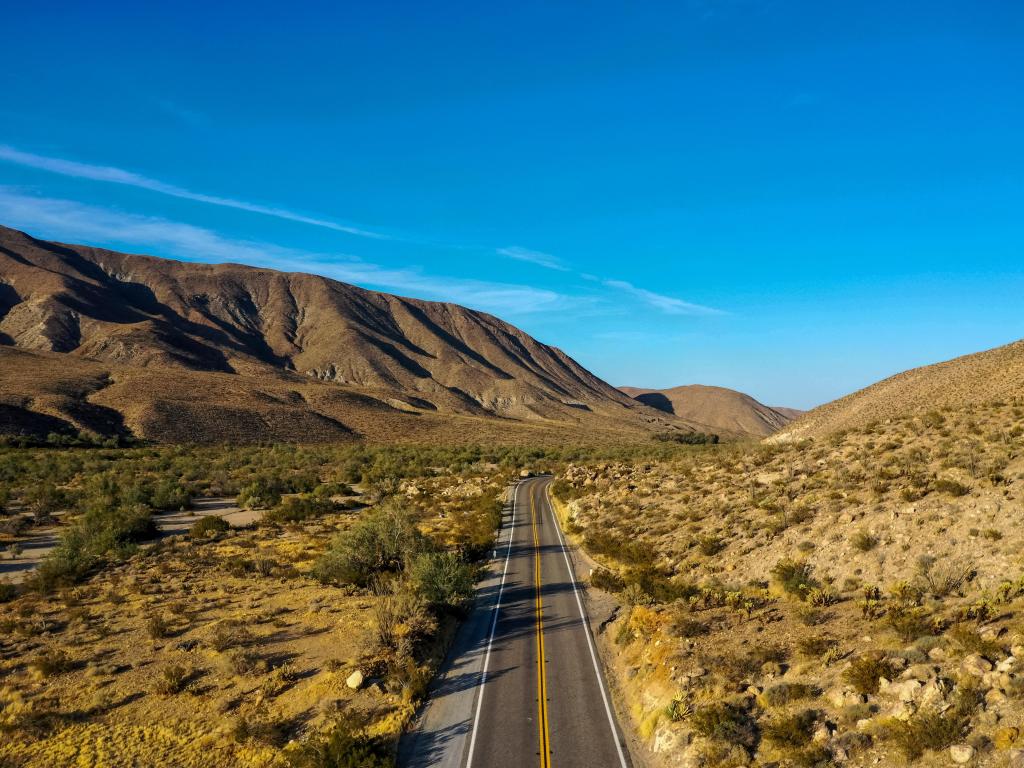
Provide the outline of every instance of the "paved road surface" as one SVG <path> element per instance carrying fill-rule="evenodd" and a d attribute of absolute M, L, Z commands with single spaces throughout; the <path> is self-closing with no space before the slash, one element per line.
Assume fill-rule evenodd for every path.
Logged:
<path fill-rule="evenodd" d="M 398 763 L 408 768 L 439 766 L 446 768 L 626 768 L 631 764 L 620 736 L 587 622 L 583 618 L 583 596 L 570 568 L 568 553 L 548 498 L 549 478 L 534 478 L 517 484 L 512 504 L 506 505 L 501 535 L 490 572 L 479 588 L 476 608 L 463 627 L 413 730 L 401 740 Z"/>

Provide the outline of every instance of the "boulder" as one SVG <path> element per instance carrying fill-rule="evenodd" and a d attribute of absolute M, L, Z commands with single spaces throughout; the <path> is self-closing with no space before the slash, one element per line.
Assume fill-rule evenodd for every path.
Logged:
<path fill-rule="evenodd" d="M 975 754 L 975 749 L 971 746 L 967 744 L 956 744 L 949 748 L 950 757 L 954 763 L 961 765 L 969 763 L 973 758 Z"/>
<path fill-rule="evenodd" d="M 982 677 L 987 673 L 991 671 L 993 667 L 991 663 L 979 654 L 971 654 L 964 658 L 961 664 L 961 669 L 967 674 L 978 677 Z"/>
<path fill-rule="evenodd" d="M 362 687 L 364 680 L 364 676 L 361 670 L 355 670 L 346 680 L 346 686 L 351 689 L 356 690 Z"/>
<path fill-rule="evenodd" d="M 996 729 L 993 735 L 993 742 L 996 748 L 1000 750 L 1009 749 L 1019 740 L 1020 732 L 1017 727 L 1007 726 Z"/>

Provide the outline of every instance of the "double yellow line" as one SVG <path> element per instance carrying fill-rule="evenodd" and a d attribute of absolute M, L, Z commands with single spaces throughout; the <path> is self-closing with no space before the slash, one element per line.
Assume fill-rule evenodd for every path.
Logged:
<path fill-rule="evenodd" d="M 540 541 L 537 523 L 537 514 L 534 489 L 530 488 L 530 504 L 534 545 L 535 575 L 535 604 L 537 639 L 538 689 L 538 718 L 540 749 L 540 768 L 550 768 L 550 740 L 547 704 L 547 689 L 543 624 L 543 614 Z"/>

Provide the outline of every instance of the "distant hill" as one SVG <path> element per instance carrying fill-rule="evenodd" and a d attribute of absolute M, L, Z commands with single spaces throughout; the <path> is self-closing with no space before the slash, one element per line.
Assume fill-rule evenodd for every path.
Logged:
<path fill-rule="evenodd" d="M 0 431 L 40 430 L 63 424 L 67 429 L 122 430 L 140 437 L 169 440 L 300 440 L 357 437 L 396 439 L 456 431 L 463 442 L 516 429 L 567 427 L 566 441 L 592 430 L 605 434 L 641 435 L 663 429 L 695 430 L 694 426 L 642 406 L 592 374 L 560 350 L 544 344 L 494 316 L 452 304 L 417 300 L 368 290 L 311 274 L 287 273 L 232 264 L 197 264 L 44 241 L 0 226 Z M 495 431 L 478 426 L 483 420 L 506 425 Z"/>
<path fill-rule="evenodd" d="M 873 422 L 879 422 L 926 410 L 948 408 L 960 409 L 999 401 L 1012 402 L 1024 396 L 1024 339 L 1001 347 L 906 371 L 808 412 L 774 436 L 773 441 L 823 437 L 843 430 L 861 428 Z"/>
<path fill-rule="evenodd" d="M 644 389 L 633 387 L 620 387 L 621 391 L 638 401 L 688 422 L 696 424 L 705 431 L 721 434 L 751 437 L 762 437 L 772 434 L 786 425 L 800 412 L 793 409 L 778 409 L 764 405 L 748 395 L 726 388 L 701 385 L 687 385 L 663 390 Z"/>

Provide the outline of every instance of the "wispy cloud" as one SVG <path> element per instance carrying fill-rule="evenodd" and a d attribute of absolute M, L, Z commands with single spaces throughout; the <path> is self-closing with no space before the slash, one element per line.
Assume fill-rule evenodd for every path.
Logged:
<path fill-rule="evenodd" d="M 206 116 L 199 112 L 189 108 L 169 99 L 163 98 L 154 98 L 153 103 L 159 110 L 190 128 L 204 128 L 208 123 Z"/>
<path fill-rule="evenodd" d="M 312 272 L 344 281 L 419 297 L 450 301 L 501 315 L 519 315 L 564 308 L 573 304 L 574 298 L 556 292 L 522 285 L 431 275 L 417 268 L 392 268 L 364 261 L 351 255 L 312 252 L 265 242 L 229 238 L 205 228 L 157 217 L 144 216 L 67 200 L 30 195 L 13 188 L 0 186 L 0 219 L 7 225 L 29 230 L 44 237 L 110 243 L 122 248 L 136 248 L 166 256 L 207 263 L 233 262 L 288 271 Z"/>
<path fill-rule="evenodd" d="M 674 297 L 668 296 L 635 286 L 627 281 L 606 279 L 601 281 L 603 285 L 622 291 L 667 314 L 678 315 L 721 315 L 726 313 L 720 310 L 685 301 Z"/>
<path fill-rule="evenodd" d="M 525 262 L 529 262 L 549 269 L 566 272 L 570 270 L 558 258 L 550 254 L 529 249 L 518 246 L 511 246 L 496 249 L 498 254 L 506 257 Z"/>
<path fill-rule="evenodd" d="M 197 192 L 116 167 L 91 164 L 21 151 L 8 145 L 0 145 L 0 159 L 12 163 L 75 178 L 112 183 L 138 188 L 178 198 L 255 213 L 329 229 L 356 236 L 377 239 L 390 239 L 387 235 L 325 219 L 309 216 L 283 208 Z"/>

